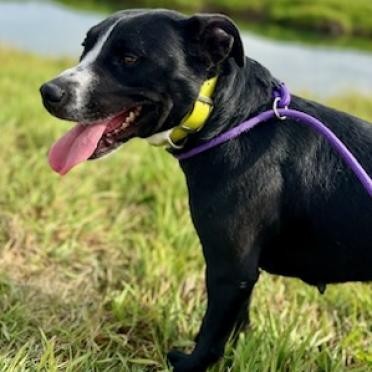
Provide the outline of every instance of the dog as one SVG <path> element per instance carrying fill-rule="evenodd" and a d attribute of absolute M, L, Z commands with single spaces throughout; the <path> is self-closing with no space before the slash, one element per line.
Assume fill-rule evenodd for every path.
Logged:
<path fill-rule="evenodd" d="M 171 351 L 167 357 L 175 371 L 204 371 L 223 355 L 225 345 L 230 335 L 246 326 L 249 321 L 248 309 L 251 295 L 261 269 L 273 274 L 299 278 L 323 292 L 327 284 L 354 281 L 370 281 L 372 277 L 372 200 L 352 172 L 324 139 L 310 129 L 289 119 L 282 121 L 275 117 L 237 138 L 180 163 L 187 182 L 192 220 L 199 237 L 206 263 L 207 309 L 192 353 L 188 355 L 179 351 Z M 81 122 L 52 147 L 49 157 L 51 166 L 62 175 L 82 161 L 102 157 L 133 137 L 148 138 L 176 127 L 192 111 L 203 83 L 214 77 L 218 78 L 213 97 L 213 109 L 201 130 L 189 134 L 182 144 L 169 151 L 176 155 L 211 139 L 255 115 L 272 107 L 272 94 L 277 81 L 266 68 L 245 55 L 239 30 L 230 18 L 217 14 L 197 14 L 189 17 L 171 10 L 127 10 L 116 13 L 90 29 L 83 44 L 84 50 L 78 65 L 64 72 L 41 87 L 42 102 L 51 114 L 62 119 Z M 290 107 L 311 115 L 325 123 L 350 149 L 368 173 L 372 175 L 372 125 L 358 118 L 311 101 L 294 96 Z"/>

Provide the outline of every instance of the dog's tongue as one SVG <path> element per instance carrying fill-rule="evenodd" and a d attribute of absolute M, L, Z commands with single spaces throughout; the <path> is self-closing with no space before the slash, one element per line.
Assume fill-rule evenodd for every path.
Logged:
<path fill-rule="evenodd" d="M 62 175 L 66 174 L 69 171 L 75 166 L 80 163 L 87 160 L 94 152 L 107 126 L 107 121 L 93 125 L 88 125 L 78 124 L 55 143 L 49 151 L 49 163 L 53 170 Z"/>

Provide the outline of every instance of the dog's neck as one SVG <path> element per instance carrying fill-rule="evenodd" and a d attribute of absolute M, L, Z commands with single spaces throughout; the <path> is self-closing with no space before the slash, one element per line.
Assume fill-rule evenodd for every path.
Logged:
<path fill-rule="evenodd" d="M 214 104 L 214 110 L 203 129 L 188 140 L 183 150 L 194 147 L 200 143 L 211 139 L 230 128 L 235 126 L 247 119 L 255 113 L 268 106 L 271 102 L 272 90 L 275 79 L 271 76 L 270 72 L 261 65 L 253 60 L 246 58 L 246 63 L 244 68 L 240 68 L 232 61 L 228 61 L 225 67 L 219 76 L 217 88 L 214 94 L 213 100 Z M 233 112 L 227 109 L 226 105 L 236 108 Z"/>

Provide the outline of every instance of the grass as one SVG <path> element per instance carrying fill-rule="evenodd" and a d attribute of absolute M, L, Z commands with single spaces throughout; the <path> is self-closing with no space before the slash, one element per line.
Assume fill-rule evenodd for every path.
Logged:
<path fill-rule="evenodd" d="M 203 275 L 204 265 L 198 241 L 189 218 L 184 180 L 176 161 L 160 149 L 152 148 L 140 141 L 133 141 L 108 159 L 84 164 L 64 178 L 57 177 L 48 167 L 46 157 L 49 145 L 67 127 L 51 117 L 42 109 L 37 90 L 41 83 L 54 75 L 67 65 L 68 61 L 43 59 L 2 48 L 0 52 L 0 115 L 1 137 L 0 168 L 0 371 L 166 371 L 165 352 L 174 346 L 190 349 L 205 308 Z M 225 360 L 220 362 L 212 371 L 307 371 L 367 371 L 372 369 L 372 306 L 371 285 L 351 284 L 329 286 L 324 296 L 298 280 L 271 276 L 264 273 L 256 288 L 252 305 L 253 326 L 251 332 L 241 335 L 236 349 L 228 345 Z M 351 96 L 333 100 L 331 104 L 372 120 L 371 98 Z"/>
<path fill-rule="evenodd" d="M 189 13 L 205 11 L 210 12 L 222 12 L 231 16 L 249 30 L 282 39 L 293 40 L 299 40 L 311 43 L 333 45 L 371 50 L 372 22 L 371 18 L 372 4 L 371 0 L 314 0 L 310 2 L 306 0 L 128 0 L 110 0 L 103 2 L 95 0 L 57 0 L 67 5 L 88 10 L 94 9 L 98 11 L 107 13 L 120 9 L 131 7 L 162 7 L 181 10 Z"/>

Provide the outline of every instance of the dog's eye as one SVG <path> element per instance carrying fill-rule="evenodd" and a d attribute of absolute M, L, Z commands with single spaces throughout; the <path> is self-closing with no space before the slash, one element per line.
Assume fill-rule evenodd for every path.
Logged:
<path fill-rule="evenodd" d="M 137 56 L 129 54 L 122 56 L 122 62 L 126 65 L 133 65 L 137 63 L 139 58 Z"/>

